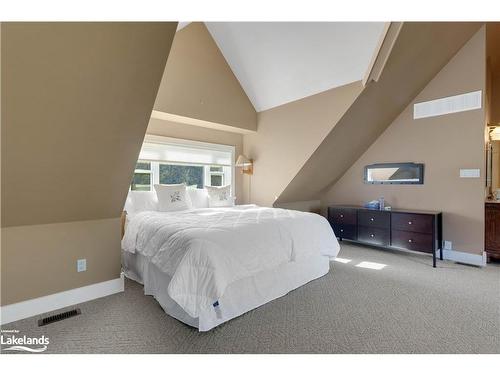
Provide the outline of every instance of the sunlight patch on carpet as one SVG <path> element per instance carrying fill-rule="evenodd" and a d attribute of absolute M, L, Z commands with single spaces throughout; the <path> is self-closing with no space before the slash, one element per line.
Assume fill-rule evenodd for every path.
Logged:
<path fill-rule="evenodd" d="M 371 262 L 364 261 L 356 265 L 356 267 L 372 269 L 376 270 L 380 270 L 387 266 L 386 264 Z"/>

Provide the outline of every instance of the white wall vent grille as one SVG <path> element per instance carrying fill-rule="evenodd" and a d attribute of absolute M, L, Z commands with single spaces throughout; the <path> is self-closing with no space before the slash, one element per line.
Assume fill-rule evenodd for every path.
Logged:
<path fill-rule="evenodd" d="M 471 110 L 482 108 L 482 90 L 463 94 L 414 104 L 414 119 L 418 119 L 437 116 Z"/>

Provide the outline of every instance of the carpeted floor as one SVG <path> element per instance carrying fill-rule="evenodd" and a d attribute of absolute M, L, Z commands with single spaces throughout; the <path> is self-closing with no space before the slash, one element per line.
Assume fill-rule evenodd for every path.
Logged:
<path fill-rule="evenodd" d="M 1 329 L 17 329 L 22 334 L 37 336 L 44 334 L 51 340 L 46 353 L 493 353 L 500 353 L 500 266 L 491 264 L 484 269 L 440 261 L 436 270 L 431 267 L 431 257 L 421 255 L 372 249 L 343 243 L 340 257 L 350 261 L 346 263 L 333 262 L 329 274 L 261 307 L 205 333 L 200 333 L 165 314 L 153 297 L 143 296 L 142 285 L 127 280 L 125 292 L 79 305 L 82 315 L 42 327 L 37 327 L 37 316 L 7 325 Z M 355 266 L 364 261 L 386 264 L 379 270 Z"/>

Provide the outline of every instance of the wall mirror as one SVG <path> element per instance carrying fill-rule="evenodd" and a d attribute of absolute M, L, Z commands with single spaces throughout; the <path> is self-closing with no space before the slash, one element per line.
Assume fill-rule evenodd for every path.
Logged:
<path fill-rule="evenodd" d="M 409 163 L 386 163 L 367 165 L 364 170 L 364 181 L 368 184 L 423 184 L 424 170 L 424 164 Z"/>

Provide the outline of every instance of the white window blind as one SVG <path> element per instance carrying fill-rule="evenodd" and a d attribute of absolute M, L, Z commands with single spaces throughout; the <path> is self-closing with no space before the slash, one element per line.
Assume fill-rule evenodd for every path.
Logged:
<path fill-rule="evenodd" d="M 166 143 L 144 142 L 140 153 L 139 160 L 150 161 L 157 161 L 184 164 L 211 165 L 232 166 L 233 153 L 229 150 L 217 150 L 196 145 L 189 145 Z"/>

